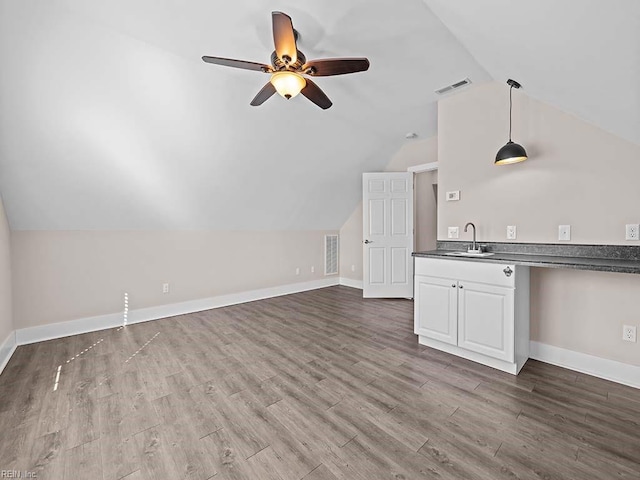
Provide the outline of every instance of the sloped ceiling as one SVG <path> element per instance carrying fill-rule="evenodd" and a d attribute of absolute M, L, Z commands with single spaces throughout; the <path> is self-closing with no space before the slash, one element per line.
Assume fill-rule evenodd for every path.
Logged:
<path fill-rule="evenodd" d="M 424 139 L 436 134 L 436 89 L 468 76 L 477 84 L 493 79 L 503 82 L 510 77 L 522 82 L 526 94 L 551 104 L 633 142 L 640 143 L 640 0 L 481 0 L 317 0 L 235 1 L 117 0 L 0 0 L 0 188 L 12 229 L 338 229 L 359 202 L 361 172 L 381 170 L 405 143 L 404 134 L 415 131 Z M 258 109 L 248 103 L 269 78 L 263 74 L 207 65 L 199 59 L 204 54 L 267 62 L 272 49 L 270 11 L 287 11 L 302 36 L 299 46 L 309 59 L 339 56 L 368 56 L 372 65 L 369 72 L 317 80 L 335 104 L 325 112 L 301 97 L 287 101 L 276 96 Z"/>
<path fill-rule="evenodd" d="M 640 145 L 640 0 L 531 0 L 527 1 L 499 0 L 426 0 L 424 1 L 497 81 L 504 82 L 511 77 L 522 83 L 526 94 L 555 106 L 612 133 Z"/>
<path fill-rule="evenodd" d="M 416 132 L 423 138 L 436 134 L 436 89 L 468 76 L 479 84 L 491 78 L 421 0 L 295 1 L 260 2 L 245 0 L 228 1 L 122 0 L 0 0 L 0 187 L 12 229 L 338 229 L 359 202 L 361 172 L 381 170 L 406 142 L 405 133 Z M 204 54 L 267 62 L 273 49 L 270 27 L 272 9 L 288 12 L 302 36 L 298 46 L 309 59 L 339 56 L 368 56 L 372 65 L 369 72 L 317 80 L 335 104 L 324 112 L 300 96 L 289 101 L 275 96 L 258 109 L 248 103 L 269 78 L 264 74 L 212 66 L 199 60 Z"/>

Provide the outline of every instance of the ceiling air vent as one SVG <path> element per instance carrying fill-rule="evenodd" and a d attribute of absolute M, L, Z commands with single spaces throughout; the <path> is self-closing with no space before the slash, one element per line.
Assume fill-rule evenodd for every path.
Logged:
<path fill-rule="evenodd" d="M 332 275 L 338 273 L 338 235 L 325 235 L 325 275 Z"/>
<path fill-rule="evenodd" d="M 456 90 L 472 83 L 470 79 L 466 78 L 453 84 L 439 89 L 434 92 L 437 94 L 442 95 L 449 92 Z"/>

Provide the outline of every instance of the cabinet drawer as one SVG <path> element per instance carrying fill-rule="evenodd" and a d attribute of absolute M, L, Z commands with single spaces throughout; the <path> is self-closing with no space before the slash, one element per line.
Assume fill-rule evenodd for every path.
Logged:
<path fill-rule="evenodd" d="M 479 263 L 473 260 L 445 259 L 433 258 L 415 257 L 415 275 L 422 275 L 443 278 L 454 278 L 460 281 L 468 281 L 515 288 L 515 278 L 517 274 L 517 267 L 512 264 Z M 505 271 L 507 268 L 512 272 L 508 277 Z"/>

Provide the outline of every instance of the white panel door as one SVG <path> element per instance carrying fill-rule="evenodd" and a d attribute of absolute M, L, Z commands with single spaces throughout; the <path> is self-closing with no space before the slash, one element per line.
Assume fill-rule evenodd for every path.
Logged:
<path fill-rule="evenodd" d="M 409 172 L 392 173 L 363 173 L 363 230 L 364 252 L 363 267 L 363 297 L 368 298 L 413 298 L 413 260 L 412 255 L 414 242 L 413 191 L 413 174 Z"/>
<path fill-rule="evenodd" d="M 463 348 L 506 361 L 514 362 L 514 289 L 470 282 L 462 281 L 459 283 L 458 302 L 458 345 Z"/>
<path fill-rule="evenodd" d="M 457 345 L 458 312 L 458 283 L 454 280 L 417 275 L 415 275 L 414 328 L 414 333 L 454 345 Z"/>

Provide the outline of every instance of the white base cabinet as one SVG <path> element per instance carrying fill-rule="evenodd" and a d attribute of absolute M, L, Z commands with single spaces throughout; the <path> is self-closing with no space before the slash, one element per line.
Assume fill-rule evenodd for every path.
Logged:
<path fill-rule="evenodd" d="M 518 373 L 528 358 L 529 352 L 529 267 L 434 258 L 415 257 L 414 331 L 419 337 L 419 343 L 454 354 L 513 374 Z"/>

